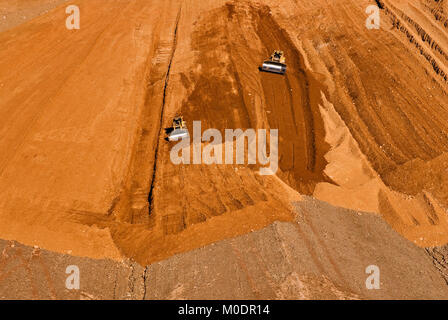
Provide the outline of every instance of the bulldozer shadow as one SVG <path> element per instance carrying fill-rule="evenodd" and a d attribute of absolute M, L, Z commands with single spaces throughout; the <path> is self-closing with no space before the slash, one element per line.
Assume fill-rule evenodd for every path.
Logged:
<path fill-rule="evenodd" d="M 166 135 L 164 139 L 165 141 L 169 141 L 169 137 L 168 137 L 170 133 L 171 133 L 175 130 L 174 129 L 173 127 L 166 127 L 168 128 L 164 128 L 165 133 Z"/>

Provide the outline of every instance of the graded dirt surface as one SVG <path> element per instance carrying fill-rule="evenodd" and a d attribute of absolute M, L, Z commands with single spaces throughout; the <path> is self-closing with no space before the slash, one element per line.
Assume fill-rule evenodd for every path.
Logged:
<path fill-rule="evenodd" d="M 421 247 L 442 246 L 448 242 L 448 170 L 448 104 L 447 95 L 448 47 L 448 2 L 423 0 L 393 1 L 320 0 L 311 2 L 287 1 L 168 0 L 164 1 L 122 0 L 78 0 L 57 6 L 56 1 L 0 1 L 0 8 L 11 16 L 0 27 L 0 125 L 0 238 L 83 259 L 109 259 L 118 264 L 125 258 L 150 266 L 221 243 L 225 252 L 232 240 L 255 237 L 270 243 L 272 253 L 287 243 L 303 243 L 293 250 L 307 262 L 300 248 L 311 246 L 306 240 L 281 239 L 271 244 L 274 231 L 293 235 L 297 203 L 304 202 L 304 194 L 352 211 L 331 207 L 305 209 L 313 220 L 314 232 L 324 232 L 330 212 L 336 212 L 332 232 L 344 230 L 344 237 L 332 239 L 333 250 L 342 254 L 331 259 L 337 267 L 351 236 L 367 250 L 378 250 L 389 257 L 400 256 L 400 268 L 429 258 Z M 173 164 L 169 155 L 175 143 L 166 141 L 166 131 L 174 116 L 182 114 L 192 135 L 193 121 L 201 121 L 202 131 L 213 127 L 224 134 L 224 129 L 279 129 L 279 166 L 275 175 L 260 175 L 260 164 Z M 418 283 L 426 293 L 399 283 L 399 288 L 371 296 L 355 285 L 363 276 L 367 261 L 357 255 L 350 258 L 362 274 L 354 280 L 320 270 L 310 285 L 322 288 L 302 298 L 332 297 L 338 291 L 344 297 L 376 298 L 387 297 L 418 297 L 442 297 L 441 276 L 431 263 L 422 262 L 422 270 L 430 275 Z M 285 76 L 260 72 L 257 67 L 276 49 L 284 50 L 288 68 Z M 353 228 L 370 223 L 357 216 L 359 210 L 379 215 L 374 222 L 389 242 L 365 238 Z M 255 285 L 250 290 L 238 293 L 227 287 L 226 296 L 285 298 L 291 295 Z M 327 256 L 314 252 L 313 263 L 304 262 L 303 273 L 295 261 L 282 277 L 303 277 Z M 75 3 L 81 11 L 81 29 L 67 31 L 65 7 Z M 380 5 L 381 29 L 366 29 L 367 6 Z M 157 289 L 154 298 L 168 298 L 176 283 L 167 281 L 165 289 Z M 228 258 L 212 250 L 206 258 L 217 262 Z M 18 23 L 13 16 L 28 11 L 25 21 Z M 399 253 L 401 249 L 409 252 L 408 259 Z M 181 297 L 197 297 L 196 293 L 190 292 Z M 258 274 L 250 281 L 264 281 Z M 176 264 L 173 276 L 183 267 Z M 393 279 L 402 278 L 398 270 Z"/>

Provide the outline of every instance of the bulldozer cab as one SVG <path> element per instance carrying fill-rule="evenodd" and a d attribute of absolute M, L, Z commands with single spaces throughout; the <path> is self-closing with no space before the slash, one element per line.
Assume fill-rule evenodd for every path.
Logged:
<path fill-rule="evenodd" d="M 271 56 L 271 61 L 282 63 L 286 62 L 285 61 L 285 58 L 283 52 L 284 51 L 276 50 L 275 50 L 273 54 Z"/>
<path fill-rule="evenodd" d="M 182 116 L 176 116 L 178 117 L 174 117 L 173 122 L 173 129 L 181 129 L 185 128 L 185 123 Z"/>

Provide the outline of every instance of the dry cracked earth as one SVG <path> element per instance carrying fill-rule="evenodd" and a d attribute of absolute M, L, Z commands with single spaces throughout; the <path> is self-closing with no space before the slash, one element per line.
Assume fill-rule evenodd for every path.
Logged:
<path fill-rule="evenodd" d="M 448 299 L 448 0 L 319 0 L 313 1 L 233 0 L 0 0 L 0 299 Z M 274 175 L 261 175 L 257 164 L 174 164 L 169 157 L 174 143 L 167 141 L 165 132 L 175 115 L 182 115 L 190 129 L 197 120 L 205 129 L 278 129 L 278 169 Z M 283 50 L 288 68 L 285 76 L 258 71 L 261 63 L 276 49 Z M 77 5 L 80 11 L 80 29 L 66 28 L 67 5 Z M 66 288 L 67 266 L 77 266 L 80 273 L 80 289 Z M 367 267 L 373 265 L 380 269 L 379 289 L 366 288 Z M 378 29 L 367 29 L 368 6 L 378 6 L 381 20 Z"/>

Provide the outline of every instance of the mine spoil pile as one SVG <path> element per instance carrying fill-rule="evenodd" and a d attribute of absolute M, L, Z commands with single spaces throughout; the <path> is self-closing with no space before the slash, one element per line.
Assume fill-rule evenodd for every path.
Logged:
<path fill-rule="evenodd" d="M 320 299 L 409 298 L 446 298 L 448 223 L 448 81 L 448 2 L 444 0 L 358 0 L 275 1 L 187 0 L 78 0 L 82 23 L 79 30 L 66 29 L 66 7 L 72 1 L 40 0 L 0 1 L 0 240 L 0 297 L 29 298 L 123 299 L 212 298 Z M 166 133 L 177 115 L 182 115 L 189 130 L 199 120 L 203 131 L 209 129 L 278 129 L 278 171 L 273 175 L 259 175 L 259 164 L 173 164 L 169 154 L 175 142 L 168 141 Z M 68 293 L 62 285 L 67 264 L 79 264 L 84 273 L 103 274 L 79 293 Z M 259 71 L 259 66 L 275 50 L 282 50 L 288 68 L 284 75 Z M 378 264 L 384 274 L 381 293 L 365 289 L 365 267 Z M 367 6 L 379 6 L 380 29 L 366 28 Z M 22 266 L 32 271 L 23 277 Z M 214 283 L 208 288 L 197 283 Z"/>

